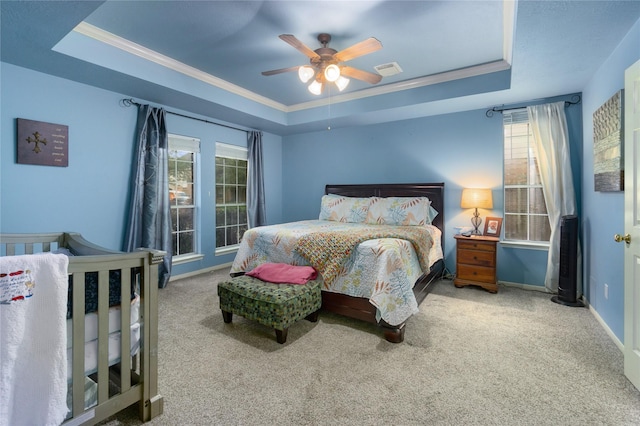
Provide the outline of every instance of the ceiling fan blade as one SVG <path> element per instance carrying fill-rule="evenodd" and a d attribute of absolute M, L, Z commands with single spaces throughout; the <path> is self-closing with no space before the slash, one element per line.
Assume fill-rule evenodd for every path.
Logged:
<path fill-rule="evenodd" d="M 295 67 L 291 67 L 280 69 L 265 71 L 264 70 L 261 74 L 265 76 L 269 76 L 273 75 L 292 71 L 296 71 L 298 70 L 300 66 L 293 66 Z"/>
<path fill-rule="evenodd" d="M 319 55 L 300 41 L 294 36 L 290 34 L 283 34 L 278 37 L 298 50 L 307 56 L 312 59 L 319 59 L 320 57 Z"/>
<path fill-rule="evenodd" d="M 380 41 L 373 37 L 372 37 L 365 40 L 355 44 L 334 54 L 334 58 L 339 62 L 348 61 L 357 57 L 368 54 L 381 49 L 382 45 Z"/>
<path fill-rule="evenodd" d="M 367 82 L 371 84 L 376 84 L 380 82 L 383 76 L 351 67 L 347 66 L 342 66 L 340 72 L 341 70 L 341 75 L 353 78 Z"/>

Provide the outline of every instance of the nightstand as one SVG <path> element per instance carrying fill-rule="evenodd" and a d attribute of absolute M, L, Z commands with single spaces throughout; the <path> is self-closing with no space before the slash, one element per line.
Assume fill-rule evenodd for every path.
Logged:
<path fill-rule="evenodd" d="M 492 293 L 497 293 L 498 289 L 497 283 L 496 264 L 496 248 L 499 238 L 495 237 L 475 235 L 468 237 L 460 235 L 455 235 L 456 243 L 456 277 L 453 284 L 457 287 L 463 287 L 469 285 L 479 286 Z"/>

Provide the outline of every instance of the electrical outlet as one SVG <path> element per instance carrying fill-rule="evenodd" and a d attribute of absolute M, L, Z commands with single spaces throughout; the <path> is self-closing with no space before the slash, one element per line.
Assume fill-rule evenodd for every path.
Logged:
<path fill-rule="evenodd" d="M 604 295 L 605 299 L 608 299 L 608 285 L 606 282 L 604 285 Z"/>

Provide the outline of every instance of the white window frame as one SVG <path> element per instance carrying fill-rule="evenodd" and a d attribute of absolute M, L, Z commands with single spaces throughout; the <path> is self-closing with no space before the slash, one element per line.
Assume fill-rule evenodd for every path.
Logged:
<path fill-rule="evenodd" d="M 530 239 L 530 228 L 527 229 L 527 239 L 508 239 L 506 232 L 506 226 L 507 216 L 514 214 L 505 210 L 508 204 L 507 199 L 507 189 L 521 189 L 525 188 L 528 190 L 534 188 L 544 190 L 541 184 L 531 184 L 531 175 L 527 172 L 527 184 L 512 185 L 508 185 L 504 182 L 504 173 L 503 175 L 503 190 L 504 202 L 503 209 L 505 236 L 501 244 L 526 248 L 539 249 L 546 250 L 549 246 L 549 241 L 539 241 Z M 506 157 L 506 125 L 511 124 L 522 124 L 526 123 L 530 126 L 527 109 L 523 108 L 503 112 L 503 174 Z M 537 158 L 536 148 L 533 140 L 533 136 L 530 131 L 530 137 L 528 141 L 528 150 L 529 160 L 532 156 Z M 532 213 L 528 204 L 526 213 L 520 213 L 529 217 L 538 216 L 544 216 L 548 218 L 548 214 Z"/>
<path fill-rule="evenodd" d="M 215 156 L 216 158 L 220 157 L 247 161 L 247 174 L 249 169 L 248 158 L 248 148 L 221 142 L 216 142 L 216 151 Z M 218 224 L 217 222 L 215 227 L 216 235 L 216 243 L 215 254 L 219 255 L 237 252 L 240 243 L 221 247 L 217 247 L 217 238 Z M 217 215 L 217 193 L 216 194 L 215 201 L 216 217 Z M 218 182 L 216 182 L 215 185 L 217 190 Z M 246 207 L 246 197 L 245 199 L 245 209 Z M 247 225 L 248 223 L 248 215 L 247 217 Z"/>
<path fill-rule="evenodd" d="M 199 180 L 200 156 L 200 139 L 191 137 L 173 134 L 168 134 L 168 145 L 169 151 L 187 151 L 193 153 L 193 192 L 191 195 L 191 203 L 188 207 L 171 204 L 171 209 L 174 210 L 189 208 L 193 208 L 193 252 L 182 254 L 172 256 L 172 263 L 178 264 L 201 259 L 204 257 L 200 252 L 200 235 L 201 231 L 199 213 L 199 202 L 200 184 Z M 172 231 L 172 240 L 176 231 Z"/>

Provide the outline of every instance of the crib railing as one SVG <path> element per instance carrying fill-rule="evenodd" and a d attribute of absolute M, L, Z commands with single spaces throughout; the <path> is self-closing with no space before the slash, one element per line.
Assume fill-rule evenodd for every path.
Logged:
<path fill-rule="evenodd" d="M 68 249 L 73 255 L 69 257 L 68 271 L 73 283 L 72 312 L 72 336 L 71 369 L 71 412 L 64 425 L 87 425 L 94 424 L 137 402 L 139 406 L 139 418 L 145 422 L 163 412 L 163 400 L 157 389 L 158 299 L 158 265 L 162 260 L 165 252 L 144 249 L 131 253 L 126 253 L 105 249 L 89 242 L 78 233 L 50 233 L 46 234 L 0 234 L 0 255 L 9 256 L 53 251 L 62 248 Z M 120 303 L 120 345 L 119 362 L 109 366 L 109 271 L 120 271 L 120 301 L 130 301 L 132 283 L 140 299 L 140 348 L 132 357 L 130 348 L 131 336 L 131 303 Z M 97 371 L 87 375 L 85 369 L 85 278 L 87 273 L 97 273 L 98 279 L 98 337 L 97 341 L 98 351 Z M 87 376 L 97 385 L 97 403 L 85 409 L 85 386 Z"/>

